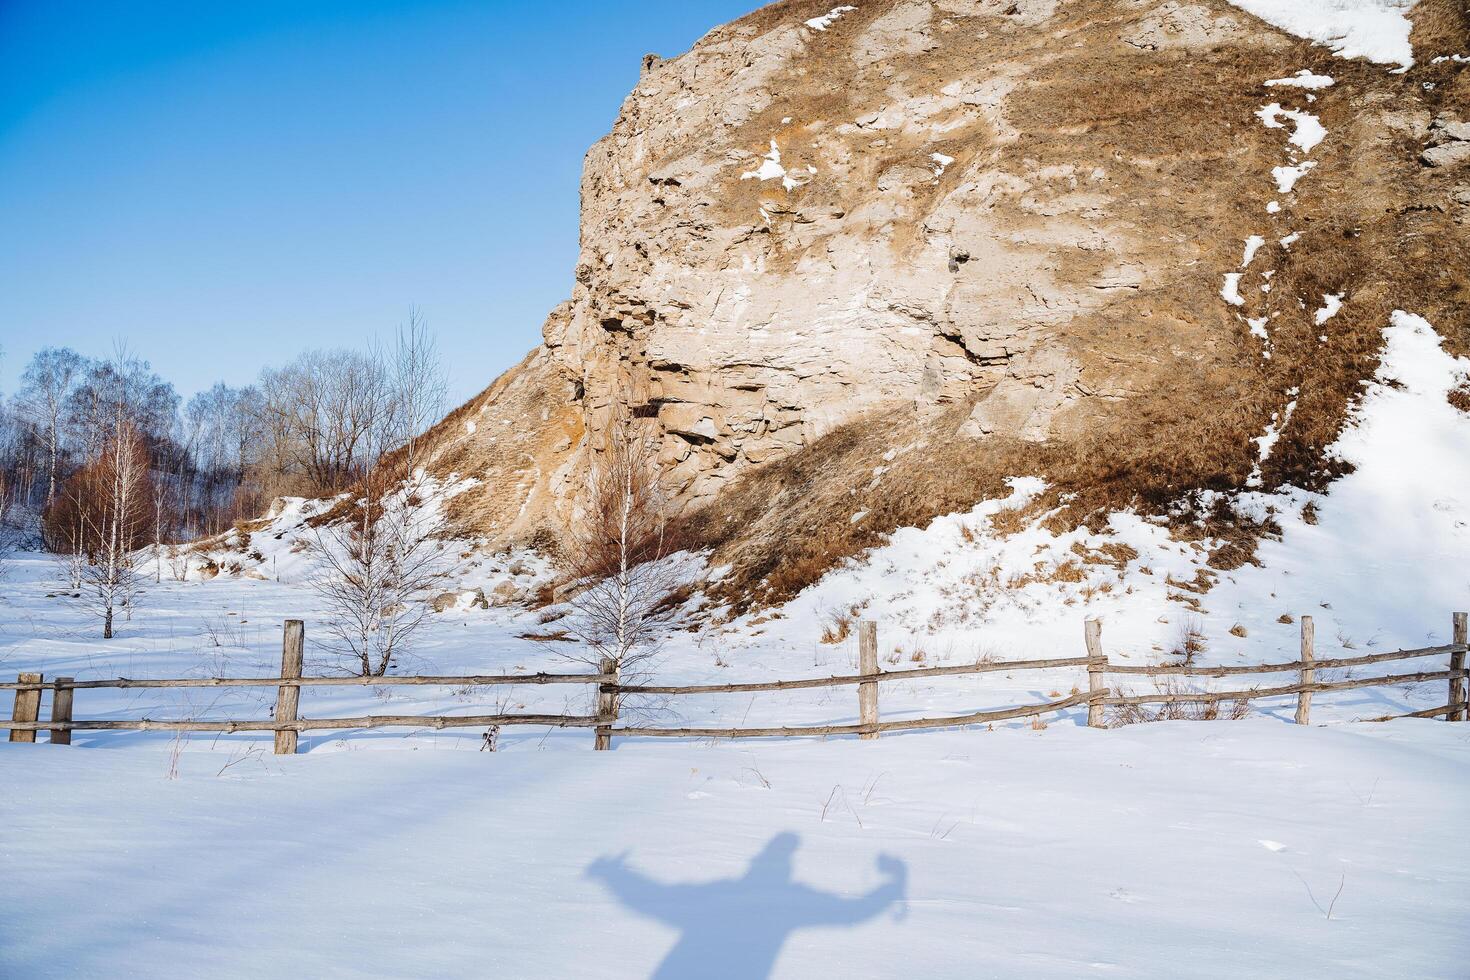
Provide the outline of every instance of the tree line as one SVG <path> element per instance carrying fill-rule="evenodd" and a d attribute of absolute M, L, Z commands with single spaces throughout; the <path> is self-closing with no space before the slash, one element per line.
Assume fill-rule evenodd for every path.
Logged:
<path fill-rule="evenodd" d="M 0 404 L 0 492 L 9 504 L 12 529 L 55 552 L 74 547 L 75 507 L 96 495 L 86 491 L 113 460 L 136 460 L 140 478 L 138 520 L 128 522 L 134 545 L 148 541 L 182 542 L 219 533 L 239 520 L 260 515 L 276 496 L 324 497 L 340 493 L 356 483 L 388 448 L 406 443 L 434 422 L 442 409 L 445 388 L 431 336 L 421 318 L 413 313 L 391 342 L 365 350 L 310 350 L 281 367 L 263 369 L 255 383 L 237 388 L 220 383 L 183 401 L 172 383 L 158 375 L 144 359 L 122 347 L 103 357 L 91 357 L 66 347 L 45 347 L 31 355 L 16 390 Z"/>

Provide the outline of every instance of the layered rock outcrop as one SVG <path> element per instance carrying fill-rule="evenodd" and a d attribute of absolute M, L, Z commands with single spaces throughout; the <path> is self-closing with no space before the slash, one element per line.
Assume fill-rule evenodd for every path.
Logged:
<path fill-rule="evenodd" d="M 1376 66 L 1340 61 L 1217 0 L 888 0 L 848 4 L 787 0 L 712 31 L 680 58 L 649 57 L 611 132 L 588 152 L 583 175 L 581 248 L 571 299 L 546 320 L 543 345 L 500 390 L 522 390 L 519 402 L 490 391 L 464 410 L 479 430 L 444 430 L 456 444 L 446 458 L 469 470 L 487 431 L 498 441 L 479 504 L 485 534 L 523 533 L 544 515 L 564 516 L 608 411 L 622 404 L 655 427 L 671 483 L 688 506 L 712 501 L 735 476 L 800 451 L 843 422 L 877 411 L 936 412 L 961 402 L 968 410 L 954 434 L 984 453 L 987 439 L 1063 444 L 1135 410 L 1157 416 L 1164 395 L 1206 384 L 1258 403 L 1263 424 L 1285 399 L 1286 383 L 1261 388 L 1261 354 L 1247 322 L 1290 312 L 1268 310 L 1270 281 L 1245 309 L 1219 300 L 1220 282 L 1270 212 L 1308 248 L 1315 230 L 1334 248 L 1346 208 L 1379 213 L 1406 205 L 1408 183 L 1366 170 L 1458 164 L 1461 124 L 1442 122 L 1417 147 L 1372 143 L 1390 128 L 1373 120 L 1406 108 L 1381 93 L 1413 88 Z M 1316 214 L 1311 193 L 1281 194 L 1269 175 L 1284 160 L 1282 139 L 1254 118 L 1266 94 L 1320 114 L 1337 141 L 1319 152 L 1324 172 L 1336 153 L 1344 162 Z M 1267 79 L 1331 62 L 1340 85 L 1330 92 L 1262 88 Z"/>

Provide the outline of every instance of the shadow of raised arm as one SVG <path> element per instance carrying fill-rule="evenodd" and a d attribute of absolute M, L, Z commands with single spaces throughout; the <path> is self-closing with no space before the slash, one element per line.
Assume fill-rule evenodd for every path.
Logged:
<path fill-rule="evenodd" d="M 683 925 L 683 914 L 688 908 L 688 902 L 697 886 L 664 883 L 650 878 L 630 868 L 627 863 L 628 851 L 615 857 L 604 857 L 594 860 L 586 869 L 585 876 L 600 881 L 626 907 L 640 914 L 671 925 Z"/>
<path fill-rule="evenodd" d="M 897 914 L 901 917 L 904 912 L 903 903 L 907 890 L 907 868 L 903 861 L 889 855 L 879 855 L 877 865 L 885 881 L 864 895 L 851 898 L 824 893 L 803 885 L 792 885 L 800 891 L 800 897 L 793 903 L 805 925 L 855 925 L 873 918 L 891 906 L 897 904 Z"/>

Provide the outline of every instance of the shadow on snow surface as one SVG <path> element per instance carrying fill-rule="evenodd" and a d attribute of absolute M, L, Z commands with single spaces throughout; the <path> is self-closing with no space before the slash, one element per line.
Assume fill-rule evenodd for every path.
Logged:
<path fill-rule="evenodd" d="M 799 844 L 799 835 L 788 832 L 775 835 L 752 860 L 744 876 L 698 884 L 664 883 L 645 876 L 627 866 L 626 855 L 597 859 L 586 868 L 586 875 L 600 881 L 626 908 L 680 930 L 678 941 L 652 974 L 653 980 L 686 980 L 690 978 L 749 978 L 753 980 L 769 977 L 784 943 L 794 930 L 809 927 L 851 927 L 872 919 L 891 906 L 902 916 L 907 880 L 906 863 L 889 855 L 878 855 L 877 864 L 886 881 L 868 893 L 852 898 L 821 892 L 793 880 L 793 856 Z"/>

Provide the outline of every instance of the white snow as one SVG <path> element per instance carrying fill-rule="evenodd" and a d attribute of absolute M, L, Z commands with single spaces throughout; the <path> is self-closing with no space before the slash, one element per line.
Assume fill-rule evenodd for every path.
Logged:
<path fill-rule="evenodd" d="M 1278 243 L 1285 249 L 1289 249 L 1301 236 L 1300 232 L 1293 232 L 1281 238 Z"/>
<path fill-rule="evenodd" d="M 1309 152 L 1327 136 L 1327 130 L 1321 124 L 1317 116 L 1302 111 L 1285 109 L 1276 101 L 1260 108 L 1256 114 L 1268 128 L 1285 128 L 1279 118 L 1284 116 L 1294 123 L 1293 133 L 1287 142 L 1300 148 L 1302 152 Z"/>
<path fill-rule="evenodd" d="M 824 31 L 834 23 L 845 13 L 855 11 L 857 7 L 846 5 L 835 7 L 826 14 L 805 21 L 806 26 L 815 31 Z"/>
<path fill-rule="evenodd" d="M 1269 317 L 1264 316 L 1257 318 L 1248 318 L 1247 321 L 1251 334 L 1266 342 L 1270 340 L 1269 334 L 1266 328 L 1269 321 Z"/>
<path fill-rule="evenodd" d="M 1235 306 L 1244 306 L 1244 300 L 1238 291 L 1242 273 L 1226 273 L 1224 277 L 1224 284 L 1220 292 L 1221 297 L 1228 303 Z"/>
<path fill-rule="evenodd" d="M 1275 200 L 1273 200 L 1267 203 L 1266 210 L 1268 214 L 1277 214 L 1281 209 L 1279 202 Z"/>
<path fill-rule="evenodd" d="M 1299 179 L 1316 166 L 1315 161 L 1307 161 L 1294 166 L 1278 166 L 1272 168 L 1272 175 L 1281 194 L 1290 193 Z"/>
<path fill-rule="evenodd" d="M 1314 313 L 1314 322 L 1318 325 L 1324 324 L 1341 309 L 1344 293 L 1336 294 L 1323 294 L 1323 306 Z"/>
<path fill-rule="evenodd" d="M 1329 87 L 1334 84 L 1334 79 L 1329 76 L 1316 74 L 1307 69 L 1302 69 L 1290 77 L 1267 80 L 1264 84 L 1268 86 L 1277 86 L 1294 87 L 1315 90 Z"/>
<path fill-rule="evenodd" d="M 1411 24 L 1407 15 L 1415 4 L 1415 0 L 1229 0 L 1232 4 L 1287 32 L 1329 47 L 1338 56 L 1346 58 L 1364 58 L 1378 64 L 1398 64 L 1403 71 L 1414 64 L 1410 40 Z"/>
<path fill-rule="evenodd" d="M 935 171 L 935 177 L 942 176 L 948 166 L 954 162 L 956 158 L 937 152 L 931 154 L 930 159 L 937 165 Z"/>
<path fill-rule="evenodd" d="M 1265 240 L 1262 236 L 1256 235 L 1251 235 L 1246 239 L 1241 266 L 1243 268 L 1248 267 L 1256 254 L 1259 248 L 1265 244 Z"/>
<path fill-rule="evenodd" d="M 997 977 L 1019 980 L 1098 975 L 1145 978 L 1448 977 L 1460 973 L 1470 877 L 1444 850 L 1461 833 L 1470 796 L 1470 758 L 1457 726 L 1428 721 L 1303 730 L 1264 720 L 1164 723 L 1102 733 L 1056 723 L 1048 731 L 978 731 L 778 745 L 627 744 L 608 754 L 549 738 L 544 751 L 492 752 L 399 749 L 246 759 L 223 771 L 223 753 L 184 751 L 175 781 L 164 779 L 167 751 L 94 751 L 0 744 L 0 771 L 22 791 L 0 794 L 7 846 L 0 850 L 0 878 L 17 894 L 0 920 L 0 975 L 11 977 L 563 977 L 632 978 Z"/>
<path fill-rule="evenodd" d="M 805 169 L 809 176 L 805 179 L 799 179 L 791 175 L 782 163 L 782 154 L 775 140 L 770 140 L 770 152 L 762 157 L 761 165 L 757 169 L 741 173 L 741 180 L 753 178 L 763 182 L 774 179 L 781 179 L 783 187 L 789 191 L 802 186 L 810 180 L 810 176 L 818 173 L 814 167 L 809 166 Z"/>
<path fill-rule="evenodd" d="M 1257 462 L 1246 484 L 1249 487 L 1259 487 L 1262 482 L 1261 466 L 1268 460 L 1281 434 L 1289 423 L 1297 405 L 1296 397 L 1299 393 L 1299 388 L 1294 387 L 1287 392 L 1291 399 L 1282 413 L 1273 413 L 1264 435 L 1254 438 L 1258 448 Z"/>

